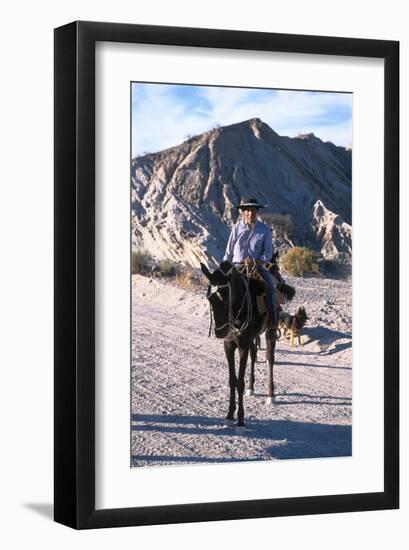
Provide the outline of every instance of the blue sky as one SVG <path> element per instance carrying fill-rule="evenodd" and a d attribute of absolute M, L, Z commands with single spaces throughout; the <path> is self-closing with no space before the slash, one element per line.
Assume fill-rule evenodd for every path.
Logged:
<path fill-rule="evenodd" d="M 255 89 L 185 85 L 132 83 L 132 156 L 158 151 L 182 143 L 191 135 L 200 134 L 218 125 L 223 126 L 258 117 L 280 135 L 293 137 L 301 133 L 311 132 L 324 141 L 330 141 L 337 145 L 345 146 L 352 144 L 352 94 L 343 93 Z"/>

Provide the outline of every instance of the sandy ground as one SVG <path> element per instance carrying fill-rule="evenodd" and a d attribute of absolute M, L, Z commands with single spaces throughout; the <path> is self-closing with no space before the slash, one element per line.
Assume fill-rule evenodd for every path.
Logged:
<path fill-rule="evenodd" d="M 255 395 L 245 398 L 245 431 L 225 426 L 223 421 L 228 409 L 228 370 L 221 340 L 209 336 L 209 308 L 204 291 L 186 291 L 164 281 L 135 275 L 133 279 L 132 378 L 132 466 L 143 466 L 276 459 L 346 456 L 351 455 L 352 386 L 351 282 L 326 279 L 285 279 L 297 289 L 296 298 L 284 308 L 292 313 L 301 305 L 305 306 L 309 319 L 303 334 L 303 346 L 291 349 L 288 341 L 277 342 L 274 372 L 275 398 L 273 404 L 266 404 L 267 388 L 267 369 L 264 349 L 259 351 L 256 367 Z"/>

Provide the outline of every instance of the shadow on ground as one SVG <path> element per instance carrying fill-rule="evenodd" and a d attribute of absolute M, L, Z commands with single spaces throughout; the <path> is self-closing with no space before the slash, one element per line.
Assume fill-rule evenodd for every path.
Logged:
<path fill-rule="evenodd" d="M 28 509 L 48 519 L 52 520 L 54 516 L 53 517 L 54 511 L 54 507 L 52 503 L 23 503 L 23 506 Z"/>
<path fill-rule="evenodd" d="M 327 328 L 328 327 L 307 327 L 303 329 L 303 335 L 307 336 L 308 341 L 304 342 L 308 344 L 316 342 L 320 347 L 322 351 L 317 354 L 319 355 L 331 355 L 345 349 L 352 347 L 352 337 L 350 333 L 342 332 Z M 334 343 L 340 340 L 342 341 L 337 344 Z"/>
<path fill-rule="evenodd" d="M 184 456 L 173 456 L 160 453 L 156 454 L 154 448 L 151 455 L 132 456 L 133 466 L 143 465 L 179 463 L 217 463 L 256 460 L 308 458 L 351 456 L 352 448 L 352 430 L 350 426 L 324 424 L 278 420 L 263 421 L 249 418 L 244 432 L 237 432 L 235 427 L 225 426 L 222 419 L 199 416 L 188 416 L 144 414 L 146 415 L 132 415 L 132 429 L 134 433 L 159 432 L 162 436 L 167 433 L 171 437 L 189 437 L 189 452 Z M 191 454 L 193 437 L 214 436 L 231 440 L 231 446 L 226 440 L 226 449 L 230 449 L 231 456 L 210 456 L 211 446 L 209 442 L 209 455 Z M 256 440 L 262 444 L 263 452 L 256 457 L 237 458 L 234 454 L 234 448 L 238 445 L 237 438 Z M 342 401 L 339 405 L 346 404 Z"/>
<path fill-rule="evenodd" d="M 285 347 L 288 343 L 288 349 L 280 349 L 277 351 L 292 354 L 298 354 L 316 356 L 327 356 L 352 347 L 352 335 L 346 332 L 342 332 L 325 327 L 320 326 L 318 327 L 305 327 L 302 331 L 302 340 L 303 346 L 299 346 L 298 343 L 297 338 L 295 338 L 295 347 L 291 349 L 289 337 L 285 341 Z M 305 348 L 306 345 L 312 344 L 315 343 L 321 348 L 321 351 L 311 351 Z M 266 347 L 263 342 L 263 346 L 258 351 L 265 351 Z M 281 338 L 278 342 L 283 343 L 285 339 Z M 259 360 L 260 363 L 265 361 Z M 340 341 L 339 344 L 335 342 Z"/>

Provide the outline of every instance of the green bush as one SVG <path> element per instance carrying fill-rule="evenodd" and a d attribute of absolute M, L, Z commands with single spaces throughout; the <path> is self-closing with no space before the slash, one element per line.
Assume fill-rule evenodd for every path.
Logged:
<path fill-rule="evenodd" d="M 280 257 L 280 261 L 287 273 L 291 276 L 301 277 L 308 273 L 319 273 L 319 268 L 316 256 L 311 250 L 305 247 L 295 247 L 290 249 Z"/>
<path fill-rule="evenodd" d="M 132 274 L 138 274 L 143 272 L 146 270 L 148 263 L 150 259 L 150 255 L 146 251 L 142 250 L 136 250 L 132 252 Z"/>
<path fill-rule="evenodd" d="M 159 262 L 159 269 L 162 275 L 167 276 L 174 274 L 176 272 L 176 268 L 174 263 L 170 260 L 168 259 L 164 259 Z"/>

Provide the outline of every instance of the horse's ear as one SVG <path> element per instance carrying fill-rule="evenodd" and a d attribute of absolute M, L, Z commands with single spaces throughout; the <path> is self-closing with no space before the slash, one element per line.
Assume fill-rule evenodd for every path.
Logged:
<path fill-rule="evenodd" d="M 222 261 L 220 264 L 220 268 L 224 275 L 228 275 L 230 272 L 233 266 L 229 261 Z"/>
<path fill-rule="evenodd" d="M 201 270 L 206 277 L 211 281 L 212 275 L 206 265 L 202 263 L 200 263 Z"/>

